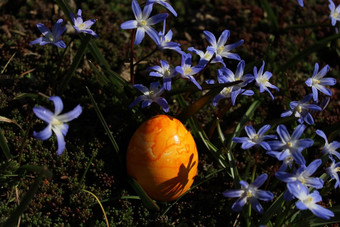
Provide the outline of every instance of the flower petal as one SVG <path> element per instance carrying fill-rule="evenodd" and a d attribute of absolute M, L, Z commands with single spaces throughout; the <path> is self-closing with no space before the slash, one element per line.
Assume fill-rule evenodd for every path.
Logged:
<path fill-rule="evenodd" d="M 51 111 L 43 107 L 39 106 L 33 108 L 33 111 L 37 117 L 49 124 L 49 122 L 50 124 L 52 120 L 54 116 L 54 115 Z"/>
<path fill-rule="evenodd" d="M 39 140 L 45 140 L 51 137 L 52 134 L 51 125 L 48 125 L 46 128 L 39 132 L 37 132 L 33 131 L 33 136 Z"/>
<path fill-rule="evenodd" d="M 254 186 L 258 188 L 261 187 L 266 180 L 268 176 L 265 172 L 264 174 L 262 174 L 255 179 L 252 184 Z"/>
<path fill-rule="evenodd" d="M 79 116 L 82 112 L 82 107 L 79 105 L 77 105 L 74 109 L 64 114 L 57 116 L 56 115 L 56 119 L 57 119 L 61 122 L 67 122 L 71 121 Z"/>

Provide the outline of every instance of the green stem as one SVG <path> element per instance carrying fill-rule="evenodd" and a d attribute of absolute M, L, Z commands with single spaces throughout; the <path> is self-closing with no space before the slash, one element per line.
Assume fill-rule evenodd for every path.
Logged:
<path fill-rule="evenodd" d="M 134 66 L 133 62 L 134 50 L 134 44 L 135 40 L 136 30 L 133 30 L 132 33 L 131 45 L 130 58 L 130 76 L 131 84 L 134 85 L 134 79 L 135 81 L 134 74 Z"/>

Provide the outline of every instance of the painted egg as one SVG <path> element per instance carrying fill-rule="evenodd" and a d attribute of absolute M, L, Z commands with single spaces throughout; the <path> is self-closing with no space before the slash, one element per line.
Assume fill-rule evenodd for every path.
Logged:
<path fill-rule="evenodd" d="M 126 158 L 127 170 L 128 174 L 136 180 L 151 198 L 160 201 L 168 201 L 175 200 L 189 189 L 192 184 L 197 173 L 198 155 L 195 142 L 191 134 L 180 121 L 170 116 L 164 115 L 158 115 L 146 121 L 136 130 L 129 143 Z"/>

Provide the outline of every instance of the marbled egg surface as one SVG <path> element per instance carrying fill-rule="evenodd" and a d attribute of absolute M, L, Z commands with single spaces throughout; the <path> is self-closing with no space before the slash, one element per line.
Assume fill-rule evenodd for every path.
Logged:
<path fill-rule="evenodd" d="M 170 116 L 164 115 L 158 115 L 146 121 L 138 128 L 130 140 L 126 156 L 127 171 L 129 175 L 137 180 L 137 181 L 151 198 L 160 201 L 168 201 L 175 200 L 189 189 L 192 184 L 197 173 L 198 155 L 195 142 L 191 134 L 180 121 Z"/>

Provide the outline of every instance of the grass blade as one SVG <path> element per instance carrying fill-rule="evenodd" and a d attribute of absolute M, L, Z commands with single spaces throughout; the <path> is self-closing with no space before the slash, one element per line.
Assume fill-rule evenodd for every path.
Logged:
<path fill-rule="evenodd" d="M 129 176 L 128 182 L 141 199 L 145 207 L 151 210 L 158 211 L 160 210 L 159 206 L 147 195 L 143 189 L 136 180 L 130 177 Z"/>
<path fill-rule="evenodd" d="M 112 135 L 112 134 L 98 106 L 87 86 L 86 88 L 88 94 L 96 112 L 98 117 L 102 124 L 115 150 L 116 154 L 120 161 L 121 166 L 122 164 L 122 159 L 119 152 L 119 148 L 117 143 Z"/>
<path fill-rule="evenodd" d="M 11 152 L 10 154 L 10 150 L 7 144 L 5 137 L 2 132 L 2 130 L 0 127 L 0 146 L 7 160 L 11 159 L 12 157 Z"/>
<path fill-rule="evenodd" d="M 39 184 L 41 183 L 43 178 L 46 176 L 51 176 L 51 172 L 45 167 L 40 167 L 40 172 L 38 176 L 24 197 L 21 202 L 15 210 L 11 215 L 5 222 L 2 226 L 16 226 L 17 223 L 19 218 L 23 213 L 27 207 L 30 203 L 33 198 L 35 193 L 37 192 L 39 188 Z"/>
<path fill-rule="evenodd" d="M 61 84 L 61 92 L 63 92 L 66 88 L 74 73 L 75 72 L 87 49 L 87 46 L 90 40 L 90 38 L 89 36 L 85 36 L 82 40 L 82 41 L 77 53 L 72 62 L 72 64 L 66 73 L 66 75 L 63 80 Z"/>

